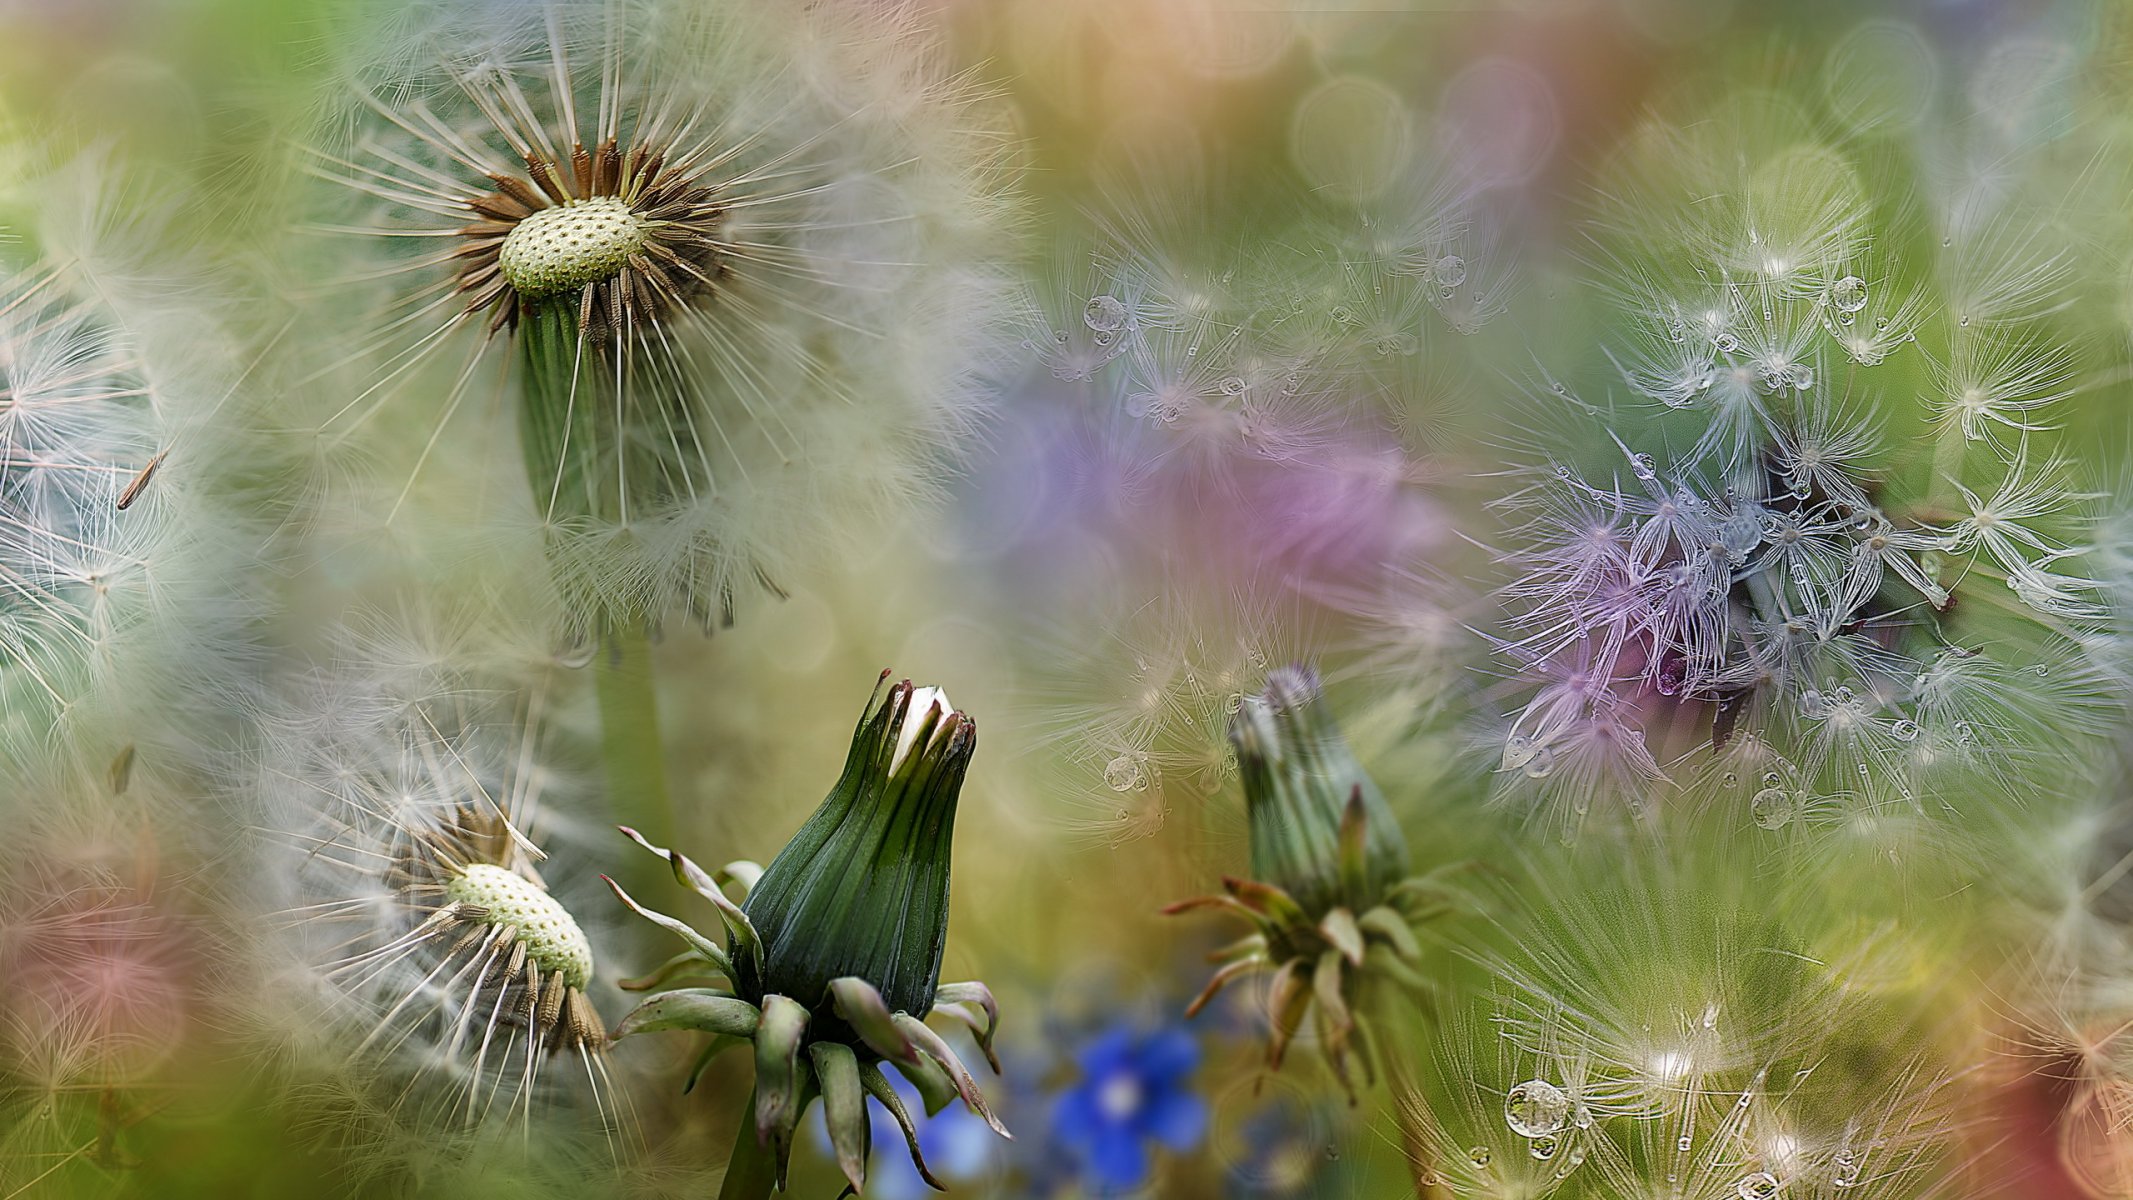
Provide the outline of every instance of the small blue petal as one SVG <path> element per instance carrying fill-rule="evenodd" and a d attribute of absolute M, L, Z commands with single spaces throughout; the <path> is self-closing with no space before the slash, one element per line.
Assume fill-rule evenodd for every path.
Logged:
<path fill-rule="evenodd" d="M 1119 1128 L 1112 1128 L 1104 1131 L 1087 1150 L 1086 1159 L 1090 1172 L 1098 1182 L 1111 1189 L 1124 1190 L 1135 1188 L 1147 1178 L 1149 1163 L 1141 1138 L 1134 1132 Z"/>
<path fill-rule="evenodd" d="M 1195 1147 L 1205 1134 L 1208 1122 L 1208 1108 L 1200 1097 L 1188 1090 L 1177 1089 L 1160 1092 L 1152 1098 L 1140 1123 L 1145 1132 L 1172 1150 L 1183 1151 Z"/>
<path fill-rule="evenodd" d="M 1085 1044 L 1077 1053 L 1077 1061 L 1085 1078 L 1107 1075 L 1131 1064 L 1136 1052 L 1132 1029 L 1121 1027 L 1107 1032 Z"/>
<path fill-rule="evenodd" d="M 1100 1135 L 1106 1124 L 1092 1089 L 1081 1087 L 1067 1091 L 1060 1095 L 1052 1111 L 1051 1127 L 1054 1135 L 1062 1141 L 1077 1145 L 1086 1145 Z"/>
<path fill-rule="evenodd" d="M 1189 1074 L 1198 1067 L 1201 1047 L 1191 1035 L 1175 1028 L 1155 1032 L 1142 1044 L 1136 1057 L 1136 1065 L 1144 1077 L 1166 1083 Z"/>

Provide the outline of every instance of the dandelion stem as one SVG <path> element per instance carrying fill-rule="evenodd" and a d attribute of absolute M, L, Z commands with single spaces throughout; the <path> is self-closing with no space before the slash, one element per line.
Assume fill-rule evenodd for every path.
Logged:
<path fill-rule="evenodd" d="M 668 793 L 649 641 L 643 625 L 621 625 L 610 632 L 609 651 L 600 658 L 595 681 L 601 724 L 601 750 L 612 815 L 621 823 L 632 826 L 657 845 L 673 843 L 672 811 Z"/>
<path fill-rule="evenodd" d="M 771 1150 L 759 1141 L 756 1131 L 756 1100 L 752 1093 L 740 1121 L 719 1194 L 719 1200 L 764 1200 L 771 1195 L 776 1185 L 776 1162 Z"/>
<path fill-rule="evenodd" d="M 1392 1094 L 1391 1108 L 1402 1151 L 1407 1159 L 1415 1200 L 1452 1200 L 1452 1195 L 1435 1166 L 1435 1152 L 1428 1128 L 1427 1101 L 1406 1065 L 1420 1051 L 1410 1030 L 1416 1025 L 1435 1023 L 1426 1014 L 1422 1022 L 1412 1021 L 1408 1012 L 1382 992 L 1365 1001 L 1375 1029 L 1381 1032 L 1370 1049 L 1378 1058 L 1378 1076 Z"/>

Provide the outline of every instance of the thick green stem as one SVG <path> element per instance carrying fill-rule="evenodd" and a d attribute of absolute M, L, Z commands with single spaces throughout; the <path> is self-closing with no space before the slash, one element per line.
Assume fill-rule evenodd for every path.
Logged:
<path fill-rule="evenodd" d="M 623 625 L 610 630 L 607 649 L 596 660 L 596 688 L 601 724 L 601 747 L 611 813 L 618 822 L 632 826 L 656 845 L 673 845 L 673 816 L 667 786 L 649 641 L 641 625 Z"/>
<path fill-rule="evenodd" d="M 758 1141 L 756 1127 L 756 1103 L 752 1094 L 741 1119 L 719 1194 L 719 1200 L 768 1200 L 776 1186 L 777 1166 L 772 1150 Z"/>
<path fill-rule="evenodd" d="M 1414 1200 L 1452 1200 L 1452 1193 L 1436 1167 L 1435 1152 L 1425 1118 L 1426 1101 L 1407 1066 L 1407 1060 L 1417 1055 L 1419 1049 L 1399 1033 L 1408 1026 L 1400 1019 L 1408 1014 L 1382 989 L 1364 1002 L 1378 1036 L 1372 1038 L 1372 1051 L 1377 1057 L 1378 1077 L 1391 1095 L 1391 1109 L 1403 1153 L 1407 1159 Z"/>

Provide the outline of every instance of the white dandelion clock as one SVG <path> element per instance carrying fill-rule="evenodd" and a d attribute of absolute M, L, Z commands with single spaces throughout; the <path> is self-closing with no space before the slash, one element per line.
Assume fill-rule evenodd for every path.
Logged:
<path fill-rule="evenodd" d="M 319 418 L 329 438 L 352 437 L 378 415 L 423 430 L 394 509 L 460 445 L 490 445 L 514 408 L 527 485 L 569 621 L 580 633 L 647 623 L 680 608 L 707 623 L 724 615 L 737 585 L 783 577 L 848 531 L 924 497 L 931 460 L 963 443 L 979 410 L 973 375 L 986 356 L 997 287 L 988 263 L 1002 241 L 1006 136 L 968 85 L 939 71 L 931 42 L 904 8 L 559 0 L 511 8 L 449 4 L 349 69 L 347 110 L 311 158 L 346 213 L 320 223 L 352 248 L 353 268 L 319 298 L 338 323 L 366 296 L 380 302 L 375 321 L 338 341 L 359 380 Z M 473 433 L 445 434 L 459 421 L 497 421 Z"/>
<path fill-rule="evenodd" d="M 176 703 L 181 694 L 228 687 L 241 660 L 236 633 L 247 595 L 241 570 L 257 540 L 210 490 L 229 449 L 226 424 L 215 420 L 242 382 L 209 287 L 174 260 L 167 229 L 129 215 L 119 202 L 125 182 L 92 156 L 40 174 L 31 190 L 37 198 L 14 258 L 0 260 L 0 778 L 49 766 L 104 766 L 139 749 L 155 760 L 188 744 L 175 730 L 202 709 Z"/>

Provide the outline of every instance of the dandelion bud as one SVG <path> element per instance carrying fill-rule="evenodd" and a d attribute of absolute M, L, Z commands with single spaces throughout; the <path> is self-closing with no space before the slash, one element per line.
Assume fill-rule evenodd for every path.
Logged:
<path fill-rule="evenodd" d="M 1272 671 L 1261 694 L 1248 699 L 1231 723 L 1230 738 L 1237 751 L 1250 824 L 1251 868 L 1255 879 L 1280 885 L 1308 912 L 1317 913 L 1343 905 L 1359 911 L 1409 868 L 1409 850 L 1379 788 L 1356 760 L 1339 729 L 1321 703 L 1319 682 L 1313 670 L 1298 666 Z M 1359 824 L 1361 856 L 1353 866 L 1344 865 L 1344 825 Z"/>
<path fill-rule="evenodd" d="M 953 709 L 939 689 L 900 682 L 883 691 L 884 672 L 857 727 L 844 771 L 826 799 L 767 869 L 739 862 L 709 874 L 680 854 L 626 834 L 669 862 L 677 878 L 714 906 L 728 937 L 724 945 L 672 917 L 646 910 L 616 889 L 631 909 L 680 937 L 689 949 L 634 988 L 659 988 L 687 973 L 723 976 L 728 987 L 661 991 L 623 1021 L 617 1035 L 686 1028 L 717 1035 L 696 1070 L 727 1045 L 753 1043 L 756 1063 L 752 1127 L 741 1130 L 727 1177 L 782 1186 L 795 1127 L 816 1094 L 823 1098 L 832 1146 L 853 1193 L 863 1191 L 870 1135 L 864 1099 L 873 1095 L 900 1126 L 920 1175 L 930 1181 L 912 1120 L 882 1070 L 891 1065 L 914 1085 L 932 1112 L 955 1098 L 1007 1137 L 955 1050 L 922 1020 L 935 1012 L 964 1023 L 997 1073 L 992 1044 L 998 1007 L 983 983 L 938 981 L 946 928 L 952 826 L 960 787 L 975 747 L 975 722 Z M 730 887 L 746 893 L 738 905 L 725 894 Z"/>
<path fill-rule="evenodd" d="M 1438 873 L 1409 878 L 1410 854 L 1383 796 L 1356 760 L 1330 715 L 1321 708 L 1318 678 L 1305 666 L 1272 671 L 1262 693 L 1245 701 L 1230 728 L 1237 751 L 1250 824 L 1252 879 L 1224 878 L 1224 894 L 1190 899 L 1168 906 L 1167 914 L 1216 907 L 1248 921 L 1253 931 L 1212 956 L 1219 968 L 1186 1012 L 1192 1017 L 1234 979 L 1270 971 L 1268 1063 L 1276 1069 L 1308 1017 L 1342 1085 L 1354 1095 L 1351 1058 L 1370 1083 L 1373 995 L 1389 985 L 1425 998 L 1433 987 L 1421 972 L 1423 950 L 1414 928 L 1466 905 Z"/>
<path fill-rule="evenodd" d="M 821 1003 L 832 980 L 853 976 L 873 983 L 890 1009 L 923 1017 L 932 1007 L 946 930 L 951 836 L 958 794 L 975 746 L 975 722 L 950 708 L 943 692 L 902 682 L 876 693 L 856 731 L 843 774 L 821 806 L 769 866 L 750 894 L 745 910 L 763 940 L 761 973 L 741 967 L 740 989 L 751 1000 L 772 992 L 793 997 L 812 1008 Z"/>

